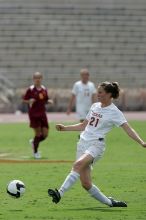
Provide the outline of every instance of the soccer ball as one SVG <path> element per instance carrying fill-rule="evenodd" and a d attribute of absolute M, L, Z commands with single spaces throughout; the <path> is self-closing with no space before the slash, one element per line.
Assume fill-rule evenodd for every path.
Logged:
<path fill-rule="evenodd" d="M 25 186 L 23 182 L 19 180 L 13 180 L 9 182 L 7 186 L 7 193 L 13 197 L 18 198 L 19 198 L 24 194 L 25 190 Z"/>

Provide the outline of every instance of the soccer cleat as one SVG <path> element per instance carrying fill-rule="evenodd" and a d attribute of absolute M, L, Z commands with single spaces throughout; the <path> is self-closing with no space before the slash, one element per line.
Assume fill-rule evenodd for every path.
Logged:
<path fill-rule="evenodd" d="M 34 154 L 34 158 L 36 159 L 40 159 L 41 157 L 41 156 L 39 152 L 35 153 Z"/>
<path fill-rule="evenodd" d="M 32 139 L 30 139 L 29 142 L 32 147 L 33 154 L 35 159 L 40 159 L 41 157 L 40 153 L 38 152 L 35 153 L 34 144 L 34 140 Z"/>
<path fill-rule="evenodd" d="M 53 190 L 54 189 L 48 189 L 48 193 L 51 198 L 52 196 L 52 202 L 56 203 L 56 204 L 60 201 L 61 197 L 59 191 L 57 189 Z"/>
<path fill-rule="evenodd" d="M 114 200 L 112 197 L 107 197 L 111 200 L 112 204 L 110 207 L 127 207 L 127 204 L 125 202 L 121 201 Z"/>

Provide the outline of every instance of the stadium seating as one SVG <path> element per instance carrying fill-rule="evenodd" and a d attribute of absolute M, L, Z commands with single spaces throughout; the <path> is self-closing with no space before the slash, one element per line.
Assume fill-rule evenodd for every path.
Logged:
<path fill-rule="evenodd" d="M 85 67 L 89 68 L 91 75 L 91 79 L 96 83 L 107 80 L 114 81 L 118 81 L 123 88 L 144 88 L 146 80 L 146 28 L 145 30 L 146 22 L 146 0 L 101 0 L 40 0 L 1 0 L 0 5 L 0 73 L 4 75 L 13 83 L 16 88 L 26 87 L 30 84 L 32 75 L 36 71 L 40 71 L 44 73 L 45 85 L 50 88 L 57 88 L 68 89 L 72 87 L 73 82 L 79 79 L 79 72 L 81 68 Z"/>
<path fill-rule="evenodd" d="M 77 80 L 80 68 L 87 66 L 92 74 L 92 79 L 96 81 L 111 80 L 118 80 L 123 87 L 145 87 L 145 73 L 146 65 L 145 61 L 146 37 L 146 32 L 145 28 L 146 22 L 146 1 L 117 0 L 115 4 L 110 0 L 97 1 L 93 0 L 89 1 L 85 0 L 83 5 L 81 0 L 77 1 L 72 0 L 68 1 L 63 0 L 37 1 L 30 0 L 25 1 L 19 0 L 10 1 L 10 0 L 0 1 L 0 33 L 1 73 L 5 70 L 6 76 L 18 87 L 26 86 L 30 80 L 32 73 L 37 70 L 41 71 L 45 74 L 46 82 L 49 87 L 68 87 L 72 86 L 73 81 Z"/>

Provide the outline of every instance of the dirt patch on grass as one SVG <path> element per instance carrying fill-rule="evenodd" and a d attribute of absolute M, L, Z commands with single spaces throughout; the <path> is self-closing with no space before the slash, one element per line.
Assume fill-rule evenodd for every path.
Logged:
<path fill-rule="evenodd" d="M 0 159 L 0 163 L 73 163 L 73 161 L 69 160 L 40 160 L 42 159 L 35 160 L 31 159 L 33 160 L 23 160 L 9 159 Z"/>

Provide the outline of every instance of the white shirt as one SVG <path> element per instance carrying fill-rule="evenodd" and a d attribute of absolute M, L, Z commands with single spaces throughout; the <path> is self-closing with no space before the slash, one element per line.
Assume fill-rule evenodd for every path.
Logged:
<path fill-rule="evenodd" d="M 86 118 L 88 121 L 88 123 L 85 129 L 81 134 L 80 137 L 85 140 L 89 141 L 90 140 L 96 140 L 99 138 L 105 138 L 105 135 L 115 126 L 119 127 L 120 126 L 127 121 L 124 116 L 122 112 L 112 103 L 112 104 L 106 107 L 101 107 L 101 103 L 99 102 L 97 102 L 92 105 L 89 112 L 86 117 Z"/>
<path fill-rule="evenodd" d="M 82 81 L 77 81 L 74 85 L 72 91 L 72 92 L 76 97 L 76 111 L 79 117 L 79 118 L 84 119 L 85 119 L 88 112 L 92 104 L 92 95 L 95 94 L 96 94 L 96 89 L 94 83 L 93 83 L 90 81 L 87 82 L 87 84 L 82 83 Z"/>

